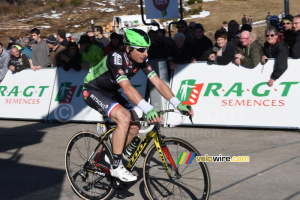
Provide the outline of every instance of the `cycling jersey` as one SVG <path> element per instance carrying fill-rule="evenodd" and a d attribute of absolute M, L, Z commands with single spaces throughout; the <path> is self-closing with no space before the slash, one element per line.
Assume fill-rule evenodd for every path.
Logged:
<path fill-rule="evenodd" d="M 117 51 L 110 53 L 105 57 L 96 65 L 90 69 L 90 71 L 84 80 L 85 85 L 83 87 L 88 88 L 98 89 L 104 91 L 111 92 L 115 91 L 120 88 L 119 83 L 124 80 L 130 80 L 141 68 L 146 76 L 150 79 L 157 74 L 155 72 L 149 63 L 147 57 L 144 63 L 138 64 L 138 63 L 130 65 L 129 59 L 126 52 Z"/>
<path fill-rule="evenodd" d="M 144 63 L 130 65 L 129 59 L 125 52 L 118 51 L 116 52 L 112 52 L 102 59 L 98 64 L 91 68 L 87 76 L 85 77 L 84 82 L 83 97 L 86 104 L 93 108 L 102 114 L 111 117 L 112 110 L 120 105 L 129 110 L 132 110 L 131 104 L 118 92 L 120 82 L 126 80 L 130 80 L 141 68 L 146 76 L 150 79 L 156 75 L 155 71 L 154 71 L 146 58 Z"/>

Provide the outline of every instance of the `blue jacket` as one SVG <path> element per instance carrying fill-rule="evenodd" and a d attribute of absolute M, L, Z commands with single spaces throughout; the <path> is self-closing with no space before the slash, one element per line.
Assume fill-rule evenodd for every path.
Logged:
<path fill-rule="evenodd" d="M 21 53 L 25 54 L 28 58 L 32 59 L 32 52 L 31 48 L 27 47 L 25 47 L 21 49 Z"/>

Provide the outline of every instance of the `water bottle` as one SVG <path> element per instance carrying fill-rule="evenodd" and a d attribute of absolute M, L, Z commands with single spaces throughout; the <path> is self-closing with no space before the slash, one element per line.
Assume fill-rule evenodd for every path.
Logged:
<path fill-rule="evenodd" d="M 132 141 L 127 147 L 124 152 L 124 155 L 129 158 L 131 158 L 132 155 L 136 150 L 141 140 L 142 139 L 138 136 L 135 136 Z"/>

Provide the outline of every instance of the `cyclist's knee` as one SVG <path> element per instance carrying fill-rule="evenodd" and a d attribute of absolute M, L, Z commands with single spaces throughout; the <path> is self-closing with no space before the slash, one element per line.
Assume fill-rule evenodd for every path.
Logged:
<path fill-rule="evenodd" d="M 123 109 L 118 111 L 116 116 L 114 117 L 117 124 L 120 128 L 128 129 L 129 125 L 130 125 L 131 117 L 130 113 L 127 110 Z"/>
<path fill-rule="evenodd" d="M 140 127 L 136 125 L 131 125 L 130 128 L 130 133 L 135 136 L 136 135 L 137 135 L 140 129 Z"/>

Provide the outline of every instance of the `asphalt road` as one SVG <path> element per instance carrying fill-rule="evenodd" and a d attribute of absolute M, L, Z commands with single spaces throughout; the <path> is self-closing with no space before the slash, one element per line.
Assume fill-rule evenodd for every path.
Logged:
<path fill-rule="evenodd" d="M 298 131 L 230 129 L 196 128 L 186 127 L 182 128 L 162 128 L 165 135 L 183 138 L 191 143 L 203 154 L 214 156 L 221 154 L 225 156 L 250 156 L 250 163 L 208 163 L 212 184 L 211 200 L 279 200 L 300 199 L 300 135 Z M 30 200 L 74 200 L 79 199 L 72 190 L 67 179 L 64 168 L 64 155 L 66 146 L 72 135 L 81 130 L 95 130 L 96 126 L 92 124 L 66 123 L 47 123 L 27 121 L 18 121 L 0 120 L 0 200 L 7 200 Z M 126 191 L 115 193 L 113 199 L 147 199 L 141 175 L 142 171 L 141 166 L 144 159 L 140 159 L 136 167 L 140 180 Z"/>

